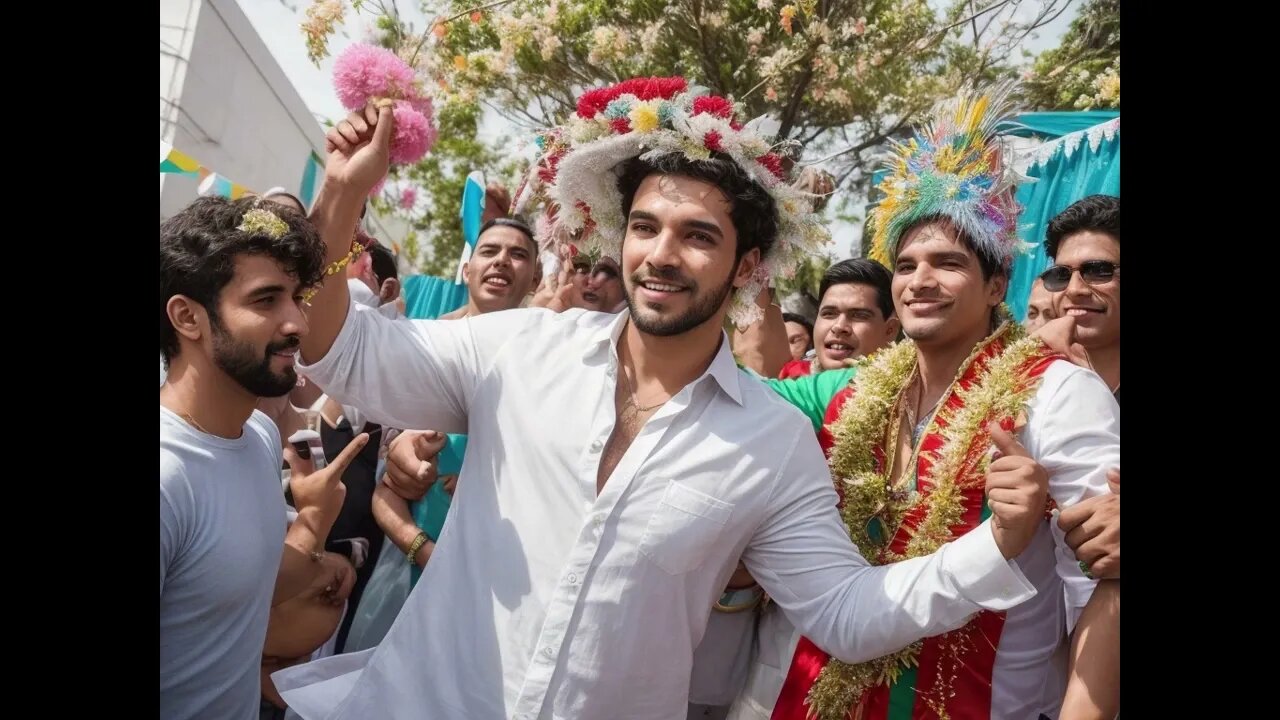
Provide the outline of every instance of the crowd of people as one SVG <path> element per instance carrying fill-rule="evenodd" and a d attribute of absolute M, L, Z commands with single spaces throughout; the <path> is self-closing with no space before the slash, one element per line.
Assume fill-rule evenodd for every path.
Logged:
<path fill-rule="evenodd" d="M 361 228 L 368 194 L 387 174 L 394 113 L 371 103 L 328 130 L 324 182 L 311 208 L 281 189 L 237 199 L 202 197 L 160 225 L 160 714 L 162 718 L 576 718 L 674 719 L 1113 718 L 1119 714 L 1119 197 L 1082 197 L 1053 218 L 1043 242 L 1052 263 L 1034 283 L 1023 324 L 1005 306 L 1014 258 L 1022 251 L 1011 163 L 994 129 L 1008 111 L 1004 90 L 971 91 L 942 103 L 895 154 L 870 220 L 868 256 L 835 261 L 821 279 L 814 318 L 781 311 L 775 282 L 831 235 L 819 211 L 834 187 L 804 175 L 758 126 L 738 122 L 729 103 L 668 79 L 635 79 L 611 88 L 610 103 L 544 135 L 542 154 L 515 196 L 496 186 L 466 267 L 467 304 L 437 319 L 406 318 L 396 257 Z M 620 102 L 652 122 L 616 123 Z"/>

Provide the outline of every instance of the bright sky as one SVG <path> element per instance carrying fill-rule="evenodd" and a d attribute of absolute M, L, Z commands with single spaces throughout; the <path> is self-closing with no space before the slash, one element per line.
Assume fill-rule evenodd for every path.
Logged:
<path fill-rule="evenodd" d="M 363 35 L 371 25 L 372 16 L 367 13 L 357 15 L 348 11 L 347 22 L 329 42 L 330 55 L 318 68 L 308 59 L 304 40 L 300 28 L 311 0 L 237 0 L 239 5 L 318 121 L 333 120 L 344 117 L 346 113 L 337 99 L 330 82 L 333 59 L 351 43 L 365 39 Z M 1038 31 L 1037 36 L 1024 43 L 1024 48 L 1035 53 L 1056 45 L 1076 14 L 1083 0 L 1071 0 L 1066 10 L 1051 23 Z M 861 227 L 835 222 L 832 228 L 836 240 L 834 251 L 837 258 L 847 257 L 852 245 L 861 236 Z M 402 17 L 417 31 L 426 27 L 428 19 L 415 0 L 387 0 L 395 5 Z M 494 139 L 499 133 L 502 121 L 490 113 L 483 123 L 480 134 L 485 139 Z M 1018 3 L 1015 10 L 1020 19 L 1025 19 L 1038 10 L 1039 3 Z M 939 7 L 946 5 L 945 0 L 930 0 L 930 4 Z"/>

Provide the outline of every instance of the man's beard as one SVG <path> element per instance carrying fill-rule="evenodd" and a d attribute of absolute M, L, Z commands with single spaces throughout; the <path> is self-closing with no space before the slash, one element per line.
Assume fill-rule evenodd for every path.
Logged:
<path fill-rule="evenodd" d="M 300 345 L 300 336 L 293 335 L 280 342 L 270 343 L 261 355 L 251 344 L 239 341 L 228 332 L 218 319 L 211 317 L 213 332 L 213 360 L 219 368 L 251 394 L 260 397 L 279 397 L 290 392 L 297 384 L 297 374 L 291 365 L 280 375 L 272 371 L 271 363 L 275 353 L 296 348 Z"/>
<path fill-rule="evenodd" d="M 626 303 L 630 311 L 631 320 L 641 332 L 649 335 L 665 337 L 683 334 L 699 326 L 715 315 L 733 289 L 733 273 L 718 290 L 700 294 L 698 284 L 674 271 L 660 269 L 642 277 L 638 272 L 631 275 L 631 285 L 624 288 Z M 655 311 L 637 307 L 634 297 L 634 290 L 645 280 L 667 281 L 685 287 L 692 297 L 691 303 L 686 311 L 676 317 L 663 317 Z"/>

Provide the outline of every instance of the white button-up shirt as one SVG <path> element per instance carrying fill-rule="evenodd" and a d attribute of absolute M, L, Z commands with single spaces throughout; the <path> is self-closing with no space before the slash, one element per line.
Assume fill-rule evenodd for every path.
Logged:
<path fill-rule="evenodd" d="M 615 426 L 616 344 L 628 315 L 515 309 L 457 321 L 391 321 L 366 308 L 353 307 L 327 357 L 299 369 L 343 402 L 363 408 L 379 424 L 469 434 L 469 447 L 450 514 L 430 564 L 379 648 L 323 660 L 273 675 L 288 704 L 305 718 L 400 719 L 615 718 L 667 720 L 685 715 L 692 658 L 716 601 L 740 557 L 765 589 L 813 640 L 849 662 L 875 658 L 924 637 L 958 627 L 980 608 L 1004 610 L 1036 594 L 1017 567 L 1002 557 L 987 526 L 927 557 L 874 569 L 850 542 L 836 510 L 836 493 L 810 424 L 799 412 L 736 366 L 725 336 L 709 368 L 651 416 L 597 495 L 596 478 L 602 450 Z"/>

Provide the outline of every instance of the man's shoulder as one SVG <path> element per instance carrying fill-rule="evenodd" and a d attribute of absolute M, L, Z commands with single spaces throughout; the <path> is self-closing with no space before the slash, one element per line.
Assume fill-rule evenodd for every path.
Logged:
<path fill-rule="evenodd" d="M 279 429 L 275 422 L 267 415 L 259 410 L 255 409 L 245 424 L 245 432 L 252 432 L 254 437 L 270 454 L 282 456 L 282 440 L 280 436 Z"/>
<path fill-rule="evenodd" d="M 767 426 L 770 431 L 785 431 L 795 426 L 811 431 L 811 423 L 801 411 L 767 384 L 761 381 L 758 376 L 740 368 L 740 383 L 743 411 L 758 417 L 761 426 Z"/>
<path fill-rule="evenodd" d="M 618 318 L 616 314 L 604 313 L 575 308 L 560 312 L 556 312 L 545 308 L 529 307 L 498 311 L 464 318 L 465 321 L 480 326 L 502 326 L 515 330 L 531 330 L 555 327 L 570 331 L 593 332 L 608 326 Z"/>
<path fill-rule="evenodd" d="M 1085 434 L 1094 430 L 1103 430 L 1107 433 L 1115 433 L 1118 442 L 1119 406 L 1104 380 L 1090 369 L 1077 366 L 1065 360 L 1054 360 L 1043 372 L 1035 394 L 1027 404 L 1029 420 L 1026 430 L 1030 434 L 1023 443 L 1036 455 L 1046 442 L 1052 447 L 1062 443 L 1073 443 L 1078 447 Z"/>
<path fill-rule="evenodd" d="M 1081 393 L 1085 396 L 1110 396 L 1111 392 L 1100 376 L 1090 369 L 1079 366 L 1065 359 L 1055 358 L 1046 365 L 1041 375 L 1041 382 L 1036 395 L 1041 398 L 1054 395 L 1061 392 Z"/>

